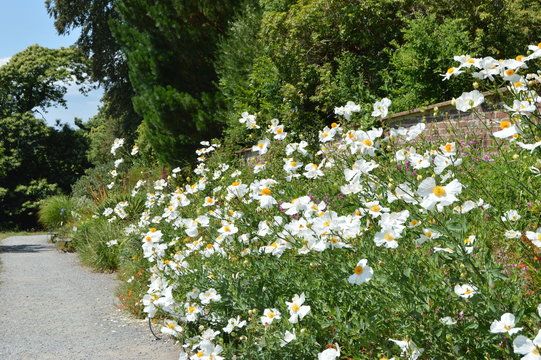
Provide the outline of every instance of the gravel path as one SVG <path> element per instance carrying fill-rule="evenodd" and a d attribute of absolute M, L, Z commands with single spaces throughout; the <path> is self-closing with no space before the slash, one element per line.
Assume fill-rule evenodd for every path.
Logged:
<path fill-rule="evenodd" d="M 131 318 L 128 314 L 117 309 L 118 301 L 114 295 L 114 290 L 118 282 L 113 275 L 93 273 L 80 266 L 76 255 L 59 253 L 52 244 L 47 242 L 47 235 L 23 236 L 6 238 L 0 246 L 0 359 L 5 360 L 71 359 L 98 359 L 169 360 L 178 359 L 178 349 L 170 342 L 154 340 L 145 322 Z"/>

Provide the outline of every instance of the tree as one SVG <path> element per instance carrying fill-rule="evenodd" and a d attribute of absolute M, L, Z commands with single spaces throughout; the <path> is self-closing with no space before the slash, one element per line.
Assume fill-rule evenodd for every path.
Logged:
<path fill-rule="evenodd" d="M 0 204 L 0 228 L 9 227 L 29 228 L 36 225 L 35 211 L 41 199 L 62 191 L 67 192 L 88 165 L 86 159 L 87 141 L 81 132 L 72 129 L 65 125 L 57 129 L 47 126 L 43 119 L 36 118 L 34 111 L 53 105 L 65 105 L 64 97 L 68 84 L 74 83 L 80 85 L 83 92 L 87 89 L 86 64 L 85 58 L 75 49 L 48 49 L 34 45 L 13 56 L 8 63 L 0 68 Z"/>
<path fill-rule="evenodd" d="M 8 63 L 0 68 L 0 116 L 8 116 L 15 113 L 21 114 L 38 109 L 42 110 L 53 105 L 65 106 L 64 96 L 67 91 L 67 85 L 75 83 L 83 93 L 88 90 L 87 62 L 80 52 L 73 48 L 50 49 L 33 45 L 12 57 Z"/>
<path fill-rule="evenodd" d="M 76 43 L 76 47 L 81 50 L 90 61 L 90 72 L 92 81 L 98 82 L 105 89 L 102 101 L 107 104 L 102 110 L 103 117 L 114 122 L 109 128 L 112 137 L 123 137 L 129 142 L 134 142 L 136 135 L 136 130 L 141 122 L 141 117 L 133 108 L 132 99 L 135 94 L 132 86 L 129 80 L 126 59 L 112 33 L 110 24 L 118 21 L 118 13 L 115 5 L 120 1 L 106 0 L 46 0 L 45 4 L 49 15 L 55 19 L 55 28 L 60 35 L 68 34 L 75 29 L 80 29 L 81 33 Z"/>
<path fill-rule="evenodd" d="M 235 0 L 217 2 L 212 0 L 198 1 L 185 1 L 165 0 L 157 2 L 150 0 L 122 0 L 116 4 L 120 17 L 114 27 L 114 35 L 120 44 L 129 66 L 130 80 L 136 92 L 136 96 L 133 100 L 135 108 L 144 119 L 146 135 L 161 162 L 171 164 L 179 164 L 189 158 L 194 147 L 200 140 L 220 135 L 220 127 L 214 116 L 220 101 L 215 85 L 217 78 L 213 62 L 218 39 L 225 32 L 228 22 L 238 4 Z"/>

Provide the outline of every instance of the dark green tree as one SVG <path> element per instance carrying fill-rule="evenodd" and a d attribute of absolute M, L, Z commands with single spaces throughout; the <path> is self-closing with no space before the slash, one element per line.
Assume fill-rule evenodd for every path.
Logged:
<path fill-rule="evenodd" d="M 73 130 L 66 125 L 55 128 L 47 126 L 43 118 L 36 118 L 37 112 L 49 106 L 65 105 L 64 97 L 68 84 L 79 84 L 84 93 L 86 87 L 86 60 L 76 49 L 47 49 L 34 45 L 15 55 L 8 63 L 0 68 L 0 204 L 0 228 L 30 228 L 36 225 L 35 211 L 41 199 L 59 192 L 68 192 L 72 184 L 88 165 L 86 160 L 87 140 L 80 131 Z"/>
<path fill-rule="evenodd" d="M 88 78 L 86 74 L 88 68 L 86 60 L 78 50 L 72 48 L 50 49 L 33 45 L 12 57 L 8 63 L 0 68 L 0 116 L 8 116 L 15 113 L 24 113 L 34 110 L 42 110 L 53 105 L 65 106 L 64 94 L 66 94 L 68 85 L 74 83 L 79 86 L 83 93 L 90 89 L 87 82 Z"/>
<path fill-rule="evenodd" d="M 126 59 L 112 33 L 110 24 L 119 20 L 115 5 L 120 1 L 106 0 L 46 0 L 45 5 L 50 16 L 54 18 L 57 32 L 62 35 L 75 30 L 81 30 L 80 35 L 76 43 L 77 48 L 81 50 L 90 61 L 90 72 L 92 81 L 99 83 L 104 89 L 104 95 L 102 101 L 107 104 L 102 110 L 103 118 L 113 122 L 108 127 L 112 138 L 123 137 L 129 142 L 133 142 L 136 137 L 136 130 L 141 122 L 141 116 L 133 109 L 132 98 L 135 94 L 128 77 L 128 70 Z"/>
<path fill-rule="evenodd" d="M 189 158 L 194 147 L 200 140 L 220 135 L 220 124 L 214 116 L 221 100 L 215 85 L 217 78 L 213 63 L 218 39 L 224 34 L 228 23 L 238 4 L 235 0 L 217 2 L 212 0 L 198 1 L 187 1 L 165 0 L 157 2 L 150 0 L 123 0 L 116 4 L 120 17 L 114 28 L 114 34 L 126 56 L 129 68 L 130 80 L 137 94 L 133 100 L 135 109 L 144 117 L 146 137 L 162 163 L 179 164 Z"/>

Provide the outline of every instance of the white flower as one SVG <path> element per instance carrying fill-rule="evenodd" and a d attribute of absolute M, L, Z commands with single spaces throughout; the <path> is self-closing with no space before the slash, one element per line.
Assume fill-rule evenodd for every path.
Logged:
<path fill-rule="evenodd" d="M 124 143 L 124 139 L 120 138 L 116 138 L 113 143 L 112 147 L 111 148 L 111 154 L 115 155 L 117 149 L 121 147 Z"/>
<path fill-rule="evenodd" d="M 340 355 L 340 350 L 337 344 L 336 346 L 335 344 L 336 348 L 331 348 L 327 349 L 322 352 L 318 354 L 318 360 L 333 360 L 337 359 Z"/>
<path fill-rule="evenodd" d="M 240 316 L 237 316 L 237 318 L 232 318 L 228 320 L 228 324 L 227 326 L 223 328 L 223 331 L 227 333 L 231 333 L 235 328 L 241 328 L 245 326 L 246 325 L 246 321 L 243 320 L 243 321 L 240 320 Z"/>
<path fill-rule="evenodd" d="M 348 283 L 359 285 L 365 282 L 367 282 L 372 278 L 373 274 L 373 269 L 369 266 L 367 266 L 367 259 L 361 259 L 357 264 L 354 269 L 354 273 L 348 279 Z"/>
<path fill-rule="evenodd" d="M 401 356 L 407 355 L 407 359 L 410 360 L 415 360 L 423 353 L 424 349 L 418 349 L 417 345 L 412 341 L 406 340 L 400 340 L 388 339 L 388 340 L 393 342 L 400 347 L 402 351 Z"/>
<path fill-rule="evenodd" d="M 461 74 L 463 71 L 460 70 L 460 68 L 451 67 L 445 72 L 447 73 L 440 76 L 443 76 L 443 81 L 448 80 L 451 76 L 455 76 Z"/>
<path fill-rule="evenodd" d="M 303 292 L 300 296 L 295 294 L 291 302 L 286 302 L 287 305 L 290 312 L 289 322 L 296 323 L 304 317 L 310 312 L 310 306 L 301 305 L 305 302 L 305 296 Z"/>
<path fill-rule="evenodd" d="M 258 155 L 263 155 L 267 152 L 270 145 L 270 140 L 267 138 L 264 139 L 259 141 L 258 142 L 258 143 L 252 147 L 252 151 L 254 152 L 258 152 L 260 154 Z"/>
<path fill-rule="evenodd" d="M 465 284 L 461 285 L 457 284 L 454 289 L 454 292 L 459 296 L 463 298 L 470 298 L 476 294 L 478 289 L 474 286 L 467 284 Z"/>
<path fill-rule="evenodd" d="M 130 155 L 134 156 L 135 155 L 138 153 L 139 149 L 140 148 L 136 145 L 133 145 L 132 149 L 130 153 Z"/>
<path fill-rule="evenodd" d="M 445 186 L 437 185 L 435 179 L 429 176 L 420 183 L 417 193 L 423 198 L 421 206 L 428 210 L 432 210 L 436 204 L 443 206 L 449 205 L 458 200 L 456 196 L 461 193 L 462 185 L 457 179 L 455 179 Z"/>
<path fill-rule="evenodd" d="M 443 324 L 449 326 L 454 325 L 458 322 L 457 321 L 450 317 L 444 317 L 439 319 L 439 321 Z"/>
<path fill-rule="evenodd" d="M 531 240 L 534 245 L 541 248 L 541 227 L 537 229 L 536 232 L 528 231 L 526 233 L 526 237 L 530 240 Z"/>
<path fill-rule="evenodd" d="M 183 330 L 181 326 L 175 321 L 171 320 L 165 320 L 165 324 L 161 329 L 160 331 L 165 334 L 167 334 L 173 336 L 178 336 L 180 332 L 184 331 Z"/>
<path fill-rule="evenodd" d="M 210 289 L 205 292 L 199 294 L 199 298 L 201 302 L 201 303 L 205 305 L 210 303 L 211 301 L 216 302 L 220 301 L 221 299 L 221 295 L 219 295 L 215 289 Z"/>
<path fill-rule="evenodd" d="M 477 90 L 473 90 L 475 91 L 461 93 L 463 94 L 456 99 L 456 107 L 458 111 L 466 112 L 472 109 L 477 107 L 484 102 L 484 95 Z"/>
<path fill-rule="evenodd" d="M 505 211 L 504 216 L 501 217 L 502 222 L 503 221 L 508 221 L 515 222 L 519 220 L 520 220 L 521 216 L 519 215 L 517 210 L 510 210 L 506 212 Z"/>
<path fill-rule="evenodd" d="M 118 245 L 118 240 L 113 240 L 106 242 L 106 245 L 109 247 L 111 247 L 115 245 Z"/>
<path fill-rule="evenodd" d="M 289 343 L 297 338 L 295 332 L 295 328 L 292 333 L 288 331 L 285 332 L 284 337 L 280 342 L 280 346 L 283 347 L 287 345 Z"/>
<path fill-rule="evenodd" d="M 387 98 L 383 98 L 383 99 L 373 104 L 373 109 L 374 109 L 371 115 L 371 116 L 376 117 L 382 117 L 380 118 L 386 117 L 388 113 L 388 109 L 391 104 L 391 100 Z"/>
<path fill-rule="evenodd" d="M 264 314 L 261 318 L 261 323 L 264 325 L 270 325 L 275 319 L 277 320 L 281 319 L 281 314 L 277 309 L 273 308 L 271 309 L 266 309 L 264 310 Z"/>
<path fill-rule="evenodd" d="M 118 168 L 119 165 L 124 162 L 124 159 L 122 158 L 115 160 L 114 165 L 115 168 Z"/>
<path fill-rule="evenodd" d="M 344 116 L 344 118 L 348 121 L 350 120 L 352 113 L 361 111 L 360 110 L 360 105 L 358 105 L 351 101 L 348 101 L 345 106 L 339 107 L 335 107 L 334 110 L 334 114 Z"/>
<path fill-rule="evenodd" d="M 520 130 L 516 125 L 507 120 L 502 120 L 504 121 L 501 121 L 499 126 L 501 130 L 498 131 L 493 133 L 493 136 L 497 138 L 506 138 L 513 137 L 513 138 L 518 134 L 519 134 Z"/>
<path fill-rule="evenodd" d="M 513 349 L 515 353 L 527 356 L 522 357 L 521 360 L 541 360 L 541 329 L 533 340 L 533 341 L 522 335 L 519 335 L 513 342 Z"/>
<path fill-rule="evenodd" d="M 517 333 L 524 328 L 515 328 L 515 316 L 510 313 L 506 313 L 502 315 L 500 320 L 494 320 L 490 327 L 490 333 L 508 333 L 509 335 L 513 335 Z"/>
<path fill-rule="evenodd" d="M 259 127 L 256 122 L 256 117 L 255 115 L 251 115 L 247 112 L 243 112 L 242 114 L 242 118 L 239 119 L 239 122 L 245 124 L 246 128 L 249 129 L 255 129 L 259 128 Z"/>
<path fill-rule="evenodd" d="M 522 234 L 521 233 L 521 232 L 514 230 L 507 230 L 504 234 L 504 236 L 508 239 L 513 239 L 520 238 Z"/>

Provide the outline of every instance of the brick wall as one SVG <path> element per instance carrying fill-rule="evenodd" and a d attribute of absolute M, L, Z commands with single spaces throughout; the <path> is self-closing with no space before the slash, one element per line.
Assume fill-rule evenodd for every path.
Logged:
<path fill-rule="evenodd" d="M 461 112 L 457 110 L 451 101 L 444 102 L 417 109 L 401 112 L 387 117 L 382 120 L 386 126 L 395 128 L 400 126 L 407 127 L 422 122 L 426 123 L 426 128 L 423 134 L 424 140 L 437 142 L 455 140 L 475 140 L 481 144 L 488 144 L 490 141 L 490 135 L 495 131 L 499 130 L 499 125 L 502 120 L 508 118 L 508 114 L 502 111 L 502 104 L 490 104 L 489 98 L 487 102 L 475 109 L 475 112 Z"/>

